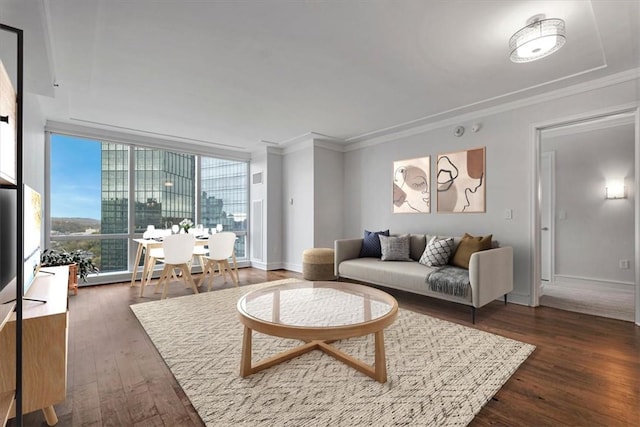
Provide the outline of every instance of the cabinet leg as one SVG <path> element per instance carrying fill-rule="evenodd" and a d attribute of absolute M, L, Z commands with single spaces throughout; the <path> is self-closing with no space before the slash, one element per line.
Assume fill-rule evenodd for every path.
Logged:
<path fill-rule="evenodd" d="M 52 406 L 47 407 L 42 409 L 47 425 L 52 426 L 56 425 L 58 423 L 58 419 L 53 406 Z"/>

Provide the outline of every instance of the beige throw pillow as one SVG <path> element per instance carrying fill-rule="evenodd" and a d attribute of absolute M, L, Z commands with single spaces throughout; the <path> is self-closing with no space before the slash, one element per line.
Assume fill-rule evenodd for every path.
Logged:
<path fill-rule="evenodd" d="M 492 239 L 492 235 L 484 236 L 473 236 L 465 233 L 460 242 L 450 262 L 452 265 L 467 269 L 469 268 L 469 263 L 472 253 L 484 250 L 491 249 Z"/>

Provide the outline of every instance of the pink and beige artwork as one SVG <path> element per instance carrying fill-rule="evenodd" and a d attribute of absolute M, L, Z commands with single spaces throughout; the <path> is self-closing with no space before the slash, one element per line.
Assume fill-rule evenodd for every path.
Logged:
<path fill-rule="evenodd" d="M 464 213 L 485 212 L 485 147 L 438 155 L 437 162 L 437 213 Z"/>
<path fill-rule="evenodd" d="M 430 157 L 428 157 L 417 158 L 406 160 L 394 161 L 393 184 L 393 213 L 430 213 Z"/>

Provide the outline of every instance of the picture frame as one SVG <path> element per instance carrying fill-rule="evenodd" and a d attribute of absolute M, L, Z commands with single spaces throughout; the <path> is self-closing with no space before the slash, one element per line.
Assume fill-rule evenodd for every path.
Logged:
<path fill-rule="evenodd" d="M 437 213 L 486 213 L 486 151 L 485 147 L 471 149 L 438 155 L 436 164 L 437 200 Z"/>
<path fill-rule="evenodd" d="M 398 160 L 393 162 L 393 213 L 431 213 L 430 180 L 430 156 L 423 157 L 403 160 Z"/>

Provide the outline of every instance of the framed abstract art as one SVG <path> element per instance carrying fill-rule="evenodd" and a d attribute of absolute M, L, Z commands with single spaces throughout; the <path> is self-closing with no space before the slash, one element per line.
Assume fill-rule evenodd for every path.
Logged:
<path fill-rule="evenodd" d="M 437 162 L 437 213 L 474 213 L 486 211 L 485 200 L 486 188 L 485 147 L 438 155 Z"/>
<path fill-rule="evenodd" d="M 430 156 L 413 159 L 394 161 L 393 168 L 393 213 L 430 213 Z"/>

